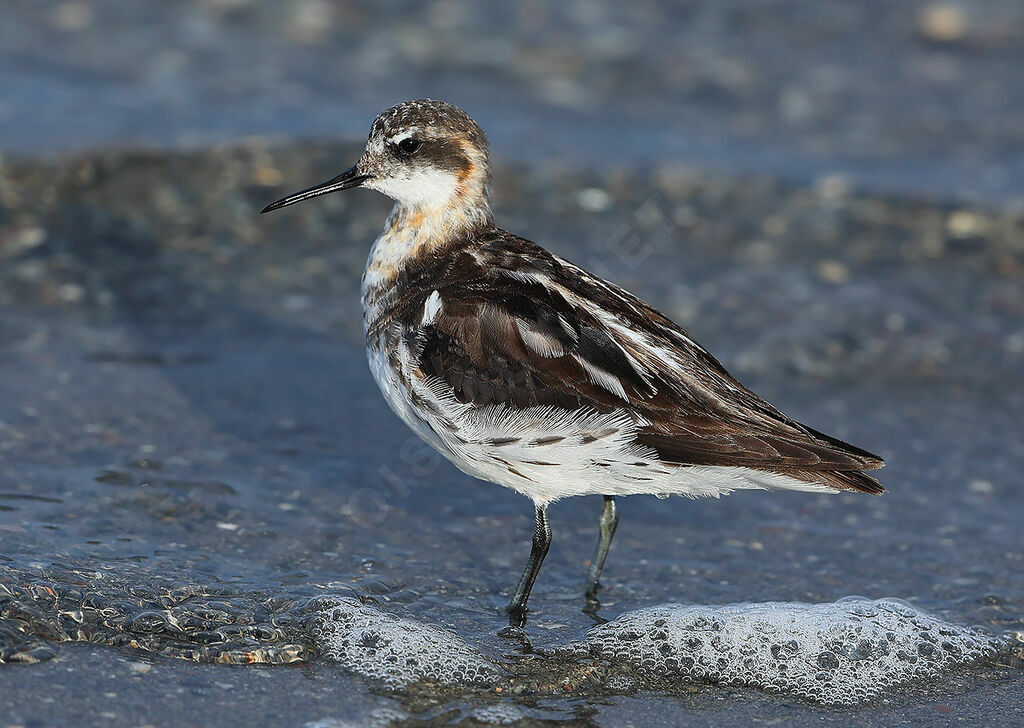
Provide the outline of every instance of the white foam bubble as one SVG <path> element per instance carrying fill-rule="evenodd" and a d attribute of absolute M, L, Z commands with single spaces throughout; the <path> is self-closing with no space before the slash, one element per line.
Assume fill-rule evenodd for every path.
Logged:
<path fill-rule="evenodd" d="M 475 708 L 470 712 L 469 717 L 478 722 L 488 725 L 510 725 L 521 722 L 528 717 L 524 711 L 514 704 L 495 704 Z"/>
<path fill-rule="evenodd" d="M 379 680 L 391 687 L 403 687 L 425 680 L 445 684 L 496 682 L 502 674 L 501 669 L 451 631 L 385 613 L 354 598 L 328 599 L 310 623 L 311 634 L 323 655 L 368 678 Z"/>
<path fill-rule="evenodd" d="M 574 646 L 575 651 L 628 667 L 640 677 L 748 686 L 800 696 L 831 705 L 852 705 L 875 698 L 891 687 L 918 678 L 933 676 L 951 667 L 973 663 L 996 654 L 1006 643 L 983 630 L 957 625 L 938 618 L 897 599 L 870 600 L 854 597 L 826 604 L 780 603 L 753 603 L 722 606 L 664 605 L 632 612 L 590 630 L 585 640 Z"/>
<path fill-rule="evenodd" d="M 545 649 L 554 679 L 540 679 L 546 666 L 534 660 L 531 667 L 533 684 L 562 684 L 566 670 L 565 659 L 589 664 L 595 657 L 607 663 L 604 688 L 611 691 L 697 682 L 750 687 L 797 696 L 832 705 L 853 705 L 876 698 L 895 686 L 918 678 L 933 677 L 952 667 L 971 664 L 1009 650 L 1010 643 L 981 629 L 953 624 L 896 599 L 849 597 L 833 603 L 749 603 L 720 606 L 669 604 L 630 612 L 592 629 L 578 642 Z M 322 655 L 360 674 L 399 689 L 423 680 L 447 685 L 475 683 L 493 687 L 524 679 L 447 630 L 387 614 L 352 597 L 317 600 L 309 629 Z M 500 723 L 507 716 L 503 712 L 486 713 L 487 721 Z"/>
<path fill-rule="evenodd" d="M 302 728 L 387 728 L 400 721 L 409 720 L 409 715 L 403 711 L 391 708 L 378 708 L 358 718 L 339 718 L 331 717 L 304 723 Z"/>

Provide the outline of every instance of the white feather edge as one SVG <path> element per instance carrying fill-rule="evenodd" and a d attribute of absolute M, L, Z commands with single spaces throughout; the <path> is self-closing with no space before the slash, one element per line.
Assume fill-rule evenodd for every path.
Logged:
<path fill-rule="evenodd" d="M 434 322 L 443 308 L 443 301 L 438 290 L 434 290 L 430 295 L 425 302 L 423 315 L 421 321 L 421 326 L 429 326 Z"/>
<path fill-rule="evenodd" d="M 524 344 L 540 356 L 547 358 L 556 358 L 565 355 L 565 350 L 559 341 L 544 333 L 537 331 L 529 322 L 522 319 L 516 318 L 515 323 Z"/>
<path fill-rule="evenodd" d="M 502 405 L 479 407 L 458 402 L 445 381 L 423 377 L 413 365 L 408 346 L 399 344 L 399 359 L 403 374 L 393 370 L 383 350 L 369 351 L 371 369 L 391 409 L 426 441 L 460 469 L 473 476 L 511 488 L 539 503 L 580 495 L 680 495 L 688 497 L 718 497 L 740 489 L 756 489 L 836 492 L 831 488 L 779 474 L 732 466 L 676 466 L 659 461 L 654 451 L 636 443 L 635 433 L 647 423 L 626 409 L 604 414 L 589 410 L 570 411 L 553 407 L 512 408 Z M 431 415 L 428 410 L 414 410 L 404 382 L 411 382 L 416 394 L 429 400 L 442 416 Z M 441 419 L 454 423 L 458 430 L 451 430 Z M 557 442 L 537 443 L 561 437 Z"/>

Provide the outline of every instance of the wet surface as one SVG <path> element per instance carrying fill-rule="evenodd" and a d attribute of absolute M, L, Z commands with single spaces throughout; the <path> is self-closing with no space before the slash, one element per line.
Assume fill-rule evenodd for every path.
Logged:
<path fill-rule="evenodd" d="M 740 0 L 677 3 L 637 0 L 626 5 L 595 2 L 544 3 L 281 0 L 185 0 L 171 4 L 110 0 L 50 0 L 6 5 L 0 39 L 0 150 L 16 152 L 117 145 L 197 146 L 246 136 L 364 138 L 369 120 L 381 109 L 410 98 L 439 97 L 465 107 L 489 132 L 501 156 L 580 167 L 635 165 L 669 160 L 701 168 L 779 174 L 804 181 L 837 171 L 872 187 L 1000 199 L 1016 198 L 1024 184 L 1024 91 L 1019 71 L 1024 60 L 1024 9 L 1017 0 L 923 1 L 772 0 L 753 4 Z"/>
<path fill-rule="evenodd" d="M 3 726 L 276 724 L 329 728 L 399 725 L 1017 725 L 1024 696 L 1019 636 L 1024 627 L 1024 197 L 1024 13 L 1019 2 L 661 2 L 543 4 L 191 0 L 174 4 L 49 0 L 4 6 L 0 34 L 0 554 L 0 692 Z M 885 497 L 746 492 L 714 502 L 625 498 L 601 590 L 600 626 L 583 613 L 582 582 L 597 530 L 601 499 L 574 499 L 551 508 L 554 543 L 535 589 L 525 633 L 507 633 L 503 609 L 529 550 L 533 512 L 519 495 L 463 476 L 415 439 L 387 409 L 365 368 L 357 280 L 389 205 L 371 192 L 349 192 L 259 218 L 254 211 L 284 194 L 335 175 L 354 160 L 373 114 L 400 99 L 437 96 L 465 106 L 488 131 L 495 150 L 498 223 L 628 287 L 679 321 L 747 384 L 798 419 L 885 456 Z M 686 670 L 700 650 L 687 631 L 725 616 L 711 647 L 742 651 L 768 625 L 795 638 L 764 641 L 762 656 L 792 655 L 874 680 L 859 707 L 822 706 L 819 675 L 782 686 Z M 909 643 L 932 670 L 891 681 L 872 663 L 901 633 L 834 602 L 851 594 L 901 597 L 918 610 L 908 623 L 937 637 Z M 983 633 L 1010 641 L 974 660 L 945 659 Z"/>
<path fill-rule="evenodd" d="M 225 689 L 235 700 L 300 725 L 467 724 L 545 720 L 568 725 L 675 722 L 752 721 L 1013 725 L 1024 685 L 1014 659 L 994 659 L 892 690 L 852 714 L 789 697 L 678 680 L 655 687 L 591 678 L 579 661 L 531 657 L 520 639 L 501 634 L 503 608 L 530 546 L 532 512 L 518 495 L 462 476 L 414 439 L 387 410 L 370 379 L 360 341 L 357 284 L 366 250 L 388 206 L 369 192 L 355 192 L 259 219 L 252 211 L 303 181 L 326 178 L 357 151 L 349 146 L 250 147 L 189 154 L 119 153 L 64 158 L 56 163 L 8 162 L 0 178 L 0 407 L 0 654 L 16 664 L 4 668 L 3 712 L 19 725 L 67 720 L 160 725 L 160 708 L 173 699 L 183 724 L 203 724 Z M 830 602 L 846 595 L 898 596 L 957 625 L 979 624 L 996 634 L 1024 628 L 1022 443 L 1018 430 L 1024 408 L 1024 224 L 1013 207 L 965 207 L 856 194 L 834 180 L 814 187 L 660 169 L 649 175 L 552 173 L 498 166 L 498 219 L 565 256 L 628 285 L 685 325 L 747 383 L 797 418 L 883 454 L 885 497 L 744 492 L 716 502 L 628 498 L 605 573 L 601 615 L 608 619 L 663 603 Z M 310 632 L 311 606 L 321 599 L 359 599 L 377 612 L 450 633 L 505 671 L 502 694 L 471 686 L 392 687 L 335 664 Z M 582 613 L 582 579 L 596 533 L 600 500 L 577 499 L 553 507 L 554 544 L 534 593 L 525 638 L 537 649 L 577 642 L 595 623 Z M 249 706 L 220 722 L 244 724 Z"/>

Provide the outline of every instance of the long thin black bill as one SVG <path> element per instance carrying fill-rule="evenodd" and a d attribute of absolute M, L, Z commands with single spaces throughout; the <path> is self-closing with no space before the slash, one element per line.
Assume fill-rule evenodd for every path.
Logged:
<path fill-rule="evenodd" d="M 373 175 L 358 174 L 355 165 L 338 176 L 325 182 L 281 199 L 267 206 L 260 211 L 261 214 L 276 210 L 314 197 L 337 191 L 359 186 Z"/>

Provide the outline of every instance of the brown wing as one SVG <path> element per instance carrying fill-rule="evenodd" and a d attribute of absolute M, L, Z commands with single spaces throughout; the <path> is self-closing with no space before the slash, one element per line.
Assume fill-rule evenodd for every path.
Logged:
<path fill-rule="evenodd" d="M 573 409 L 585 407 L 604 412 L 625 408 L 649 423 L 637 435 L 638 442 L 653 449 L 663 461 L 683 465 L 729 465 L 783 473 L 842 489 L 882 492 L 880 484 L 858 471 L 881 467 L 881 458 L 794 421 L 735 381 L 715 358 L 694 342 L 668 318 L 621 289 L 560 260 L 527 241 L 505 234 L 460 261 L 436 286 L 443 305 L 429 325 L 416 326 L 415 316 L 406 322 L 424 373 L 449 383 L 459 401 L 484 405 L 498 402 L 516 408 L 544 405 Z"/>

